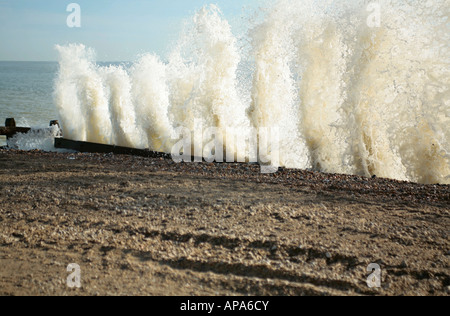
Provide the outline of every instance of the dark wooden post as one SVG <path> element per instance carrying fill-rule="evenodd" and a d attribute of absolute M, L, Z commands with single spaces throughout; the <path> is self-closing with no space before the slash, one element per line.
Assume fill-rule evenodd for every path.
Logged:
<path fill-rule="evenodd" d="M 8 128 L 15 129 L 16 127 L 16 123 L 14 118 L 7 118 L 5 121 L 5 126 L 8 130 Z M 7 134 L 7 139 L 11 138 L 12 136 L 11 134 Z"/>
<path fill-rule="evenodd" d="M 52 127 L 50 126 L 55 126 L 55 125 L 59 127 L 60 127 L 59 121 L 57 120 L 52 120 L 51 122 L 50 120 L 50 125 L 48 126 Z"/>
<path fill-rule="evenodd" d="M 14 118 L 7 118 L 5 122 L 5 127 L 9 127 L 14 128 L 16 127 L 16 123 Z"/>
<path fill-rule="evenodd" d="M 58 128 L 58 135 L 57 133 L 56 137 L 62 137 L 62 131 L 58 120 L 52 120 L 51 122 L 50 120 L 50 125 L 49 125 L 50 127 L 55 126 L 59 127 Z"/>

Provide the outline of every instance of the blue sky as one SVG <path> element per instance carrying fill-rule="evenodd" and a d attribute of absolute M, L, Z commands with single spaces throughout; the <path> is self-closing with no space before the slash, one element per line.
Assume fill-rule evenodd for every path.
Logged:
<path fill-rule="evenodd" d="M 134 60 L 137 55 L 146 52 L 152 52 L 165 56 L 170 46 L 177 38 L 182 26 L 183 20 L 191 16 L 204 5 L 212 3 L 218 5 L 232 25 L 238 21 L 244 11 L 250 11 L 265 2 L 261 0 L 105 0 L 0 0 L 0 60 L 31 61 L 53 61 L 57 59 L 57 55 L 54 49 L 54 44 L 82 43 L 97 50 L 98 61 L 125 61 Z M 69 28 L 65 22 L 70 13 L 66 11 L 67 5 L 73 2 L 78 3 L 81 8 L 81 28 Z"/>

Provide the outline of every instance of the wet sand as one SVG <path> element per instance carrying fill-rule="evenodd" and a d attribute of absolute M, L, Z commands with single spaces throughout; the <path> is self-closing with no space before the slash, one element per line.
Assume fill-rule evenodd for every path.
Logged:
<path fill-rule="evenodd" d="M 57 154 L 0 150 L 0 295 L 306 295 L 450 295 L 449 244 L 450 212 L 450 186 L 416 184 L 376 178 L 325 174 L 296 170 L 282 170 L 272 175 L 261 175 L 257 165 L 221 164 L 176 164 L 169 160 L 107 155 L 81 154 Z M 81 269 L 81 289 L 71 289 L 65 284 L 69 273 L 65 270 L 69 263 L 77 263 Z M 369 263 L 377 263 L 382 269 L 382 288 L 370 289 L 367 285 Z"/>

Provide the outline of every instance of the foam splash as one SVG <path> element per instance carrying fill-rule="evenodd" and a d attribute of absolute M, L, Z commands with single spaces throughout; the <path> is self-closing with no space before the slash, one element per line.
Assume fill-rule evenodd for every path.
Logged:
<path fill-rule="evenodd" d="M 278 127 L 280 131 L 280 162 L 283 166 L 339 173 L 385 177 L 424 183 L 450 183 L 450 52 L 449 7 L 447 1 L 380 0 L 381 27 L 370 27 L 367 22 L 369 1 L 325 1 L 309 0 L 295 1 L 281 0 L 261 13 L 259 22 L 248 22 L 248 34 L 243 38 L 237 38 L 217 6 L 208 6 L 199 11 L 187 25 L 166 64 L 159 56 L 151 54 L 143 55 L 129 68 L 96 66 L 94 52 L 82 45 L 57 46 L 60 56 L 60 74 L 55 86 L 55 99 L 65 137 L 78 140 L 157 150 L 169 153 L 177 139 L 176 127 L 183 126 L 193 131 L 208 127 L 217 127 L 225 136 L 227 128 L 241 129 L 244 133 L 252 128 Z M 195 146 L 203 147 L 210 139 L 194 139 Z"/>
<path fill-rule="evenodd" d="M 54 138 L 58 136 L 60 132 L 59 126 L 53 126 L 48 128 L 37 128 L 31 129 L 27 134 L 19 133 L 15 135 L 11 138 L 7 140 L 7 144 L 8 148 L 13 149 L 28 151 L 33 150 L 40 150 L 50 152 L 55 152 L 60 151 L 54 147 Z"/>

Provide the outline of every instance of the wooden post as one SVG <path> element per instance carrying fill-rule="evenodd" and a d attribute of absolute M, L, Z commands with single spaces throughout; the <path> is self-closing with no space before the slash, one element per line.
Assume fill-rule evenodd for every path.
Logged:
<path fill-rule="evenodd" d="M 9 127 L 14 128 L 16 127 L 16 123 L 14 118 L 7 118 L 5 122 L 5 127 Z"/>
<path fill-rule="evenodd" d="M 51 122 L 50 120 L 50 125 L 49 126 L 51 127 L 56 125 L 56 126 L 60 127 L 59 121 L 57 120 L 52 120 Z"/>
<path fill-rule="evenodd" d="M 16 123 L 14 118 L 7 118 L 5 121 L 5 127 L 8 128 L 15 129 L 16 127 Z M 7 135 L 5 136 L 7 136 L 7 140 L 13 136 L 14 135 L 9 134 Z"/>
<path fill-rule="evenodd" d="M 62 131 L 58 120 L 52 120 L 51 122 L 50 120 L 50 125 L 49 125 L 50 127 L 55 126 L 59 127 L 58 128 L 58 135 L 57 133 L 56 137 L 62 137 L 63 135 L 62 136 Z"/>

